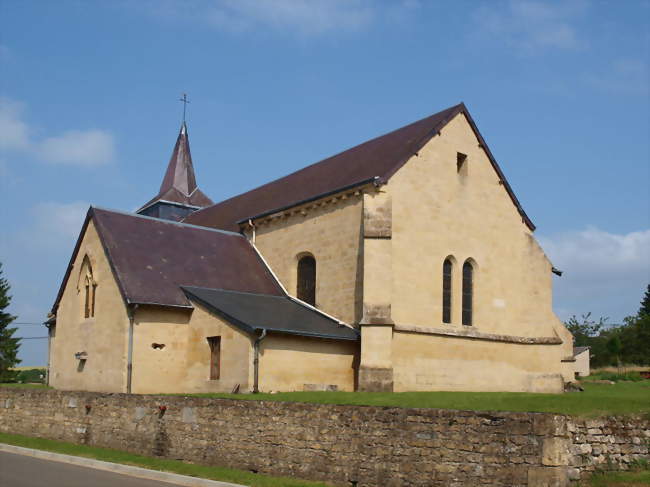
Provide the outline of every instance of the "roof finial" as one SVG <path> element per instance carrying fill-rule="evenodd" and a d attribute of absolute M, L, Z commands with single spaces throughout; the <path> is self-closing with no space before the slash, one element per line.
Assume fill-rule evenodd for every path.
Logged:
<path fill-rule="evenodd" d="M 185 125 L 186 119 L 186 107 L 189 102 L 190 104 L 190 102 L 187 98 L 187 94 L 185 93 L 184 92 L 182 98 L 179 99 L 179 101 L 183 102 L 184 106 L 183 107 L 183 125 Z"/>

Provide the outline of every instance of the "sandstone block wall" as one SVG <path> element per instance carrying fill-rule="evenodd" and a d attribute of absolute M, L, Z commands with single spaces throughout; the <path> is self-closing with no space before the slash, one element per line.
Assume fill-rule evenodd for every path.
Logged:
<path fill-rule="evenodd" d="M 362 216 L 361 196 L 355 191 L 348 194 L 333 195 L 305 206 L 296 207 L 261 221 L 256 221 L 256 232 L 255 245 L 290 295 L 297 296 L 297 265 L 300 258 L 309 253 L 316 259 L 316 307 L 349 324 L 356 324 L 361 319 L 361 293 L 362 251 L 360 247 Z"/>
<path fill-rule="evenodd" d="M 575 480 L 598 469 L 607 470 L 626 470 L 632 463 L 641 459 L 650 460 L 650 418 L 646 415 L 645 419 L 613 417 L 594 419 L 571 419 L 567 422 L 568 436 L 571 440 L 568 477 Z"/>
<path fill-rule="evenodd" d="M 648 458 L 650 420 L 611 418 L 589 422 L 559 415 L 530 413 L 488 413 L 451 410 L 345 406 L 233 400 L 170 396 L 153 396 L 0 388 L 0 431 L 113 448 L 201 463 L 330 482 L 334 485 L 363 487 L 418 486 L 563 486 L 599 465 L 624 469 L 633 459 Z M 600 460 L 610 453 L 610 462 Z"/>

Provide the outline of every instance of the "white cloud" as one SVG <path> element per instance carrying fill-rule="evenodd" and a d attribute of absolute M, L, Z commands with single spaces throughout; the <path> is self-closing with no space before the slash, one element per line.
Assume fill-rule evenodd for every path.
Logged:
<path fill-rule="evenodd" d="M 111 162 L 114 156 L 114 140 L 110 133 L 100 130 L 71 130 L 59 136 L 47 138 L 40 143 L 37 150 L 43 160 L 51 163 L 66 164 L 82 166 L 91 166 L 102 165 Z"/>
<path fill-rule="evenodd" d="M 622 234 L 614 234 L 589 226 L 586 230 L 570 232 L 550 237 L 539 237 L 540 242 L 555 266 L 565 272 L 563 276 L 555 280 L 555 295 L 556 309 L 566 317 L 573 314 L 577 315 L 590 311 L 597 316 L 609 316 L 616 321 L 636 312 L 644 289 L 650 281 L 650 229 Z"/>
<path fill-rule="evenodd" d="M 148 13 L 167 19 L 200 22 L 221 30 L 231 32 L 248 32 L 260 29 L 269 29 L 309 36 L 320 35 L 333 32 L 353 32 L 366 29 L 381 17 L 389 20 L 411 12 L 419 6 L 419 0 L 403 0 L 384 6 L 370 0 L 195 0 L 191 2 L 180 2 L 176 0 L 158 1 L 146 4 Z"/>
<path fill-rule="evenodd" d="M 490 37 L 504 42 L 513 47 L 529 53 L 542 49 L 577 49 L 583 47 L 584 43 L 579 37 L 576 28 L 573 24 L 573 19 L 585 10 L 585 2 L 577 0 L 562 2 L 553 2 L 537 0 L 511 0 L 504 5 L 499 5 L 492 2 L 477 9 L 474 13 L 474 19 L 483 33 Z"/>
<path fill-rule="evenodd" d="M 8 150 L 9 149 L 26 149 L 29 145 L 29 129 L 26 123 L 22 119 L 23 105 L 20 103 L 5 97 L 0 97 L 0 149 Z"/>
<path fill-rule="evenodd" d="M 648 95 L 650 88 L 650 67 L 647 61 L 631 58 L 622 58 L 615 61 L 604 71 L 596 75 L 587 75 L 586 82 L 597 89 L 605 92 L 619 94 L 644 95 Z"/>
<path fill-rule="evenodd" d="M 79 233 L 90 204 L 82 201 L 68 203 L 50 202 L 37 203 L 30 211 L 32 219 L 31 224 L 22 233 L 23 239 L 28 239 L 32 245 L 38 247 L 42 246 L 53 247 L 60 249 L 71 249 Z"/>
<path fill-rule="evenodd" d="M 361 0 L 224 0 L 214 2 L 208 20 L 221 27 L 226 27 L 233 25 L 239 28 L 244 27 L 251 29 L 257 26 L 267 26 L 281 30 L 287 29 L 297 31 L 303 34 L 319 34 L 329 31 L 340 30 L 344 31 L 357 30 L 366 26 L 372 21 L 374 13 L 368 2 Z"/>
<path fill-rule="evenodd" d="M 113 160 L 115 151 L 114 137 L 107 131 L 95 129 L 85 130 L 70 130 L 60 135 L 49 137 L 42 140 L 35 140 L 30 136 L 31 130 L 29 124 L 24 121 L 22 116 L 24 109 L 22 103 L 2 96 L 0 100 L 0 149 L 7 151 L 11 150 L 31 154 L 46 162 L 57 164 L 64 164 L 82 166 L 94 166 L 106 164 Z"/>

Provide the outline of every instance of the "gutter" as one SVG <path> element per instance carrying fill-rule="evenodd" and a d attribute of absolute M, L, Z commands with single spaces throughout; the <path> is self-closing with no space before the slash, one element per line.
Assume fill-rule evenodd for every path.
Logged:
<path fill-rule="evenodd" d="M 266 216 L 286 210 L 290 208 L 311 202 L 337 193 L 370 183 L 376 183 L 376 185 L 381 184 L 379 176 L 375 176 L 370 178 L 354 183 L 323 193 L 310 197 L 306 199 L 297 201 L 281 207 L 266 211 L 262 213 L 244 218 L 235 222 L 238 224 L 246 223 L 250 220 L 261 218 Z"/>
<path fill-rule="evenodd" d="M 158 199 L 151 203 L 147 204 L 134 212 L 137 213 L 151 207 L 158 203 L 164 203 L 179 207 L 189 208 L 197 210 L 204 208 L 199 206 L 181 203 L 162 199 Z M 189 198 L 194 192 L 189 195 L 183 195 Z"/>
<path fill-rule="evenodd" d="M 259 250 L 254 244 L 249 241 L 249 242 L 259 258 L 262 262 L 267 270 L 271 275 L 279 287 L 285 295 L 288 295 L 288 292 L 270 266 Z"/>
<path fill-rule="evenodd" d="M 249 219 L 247 222 L 250 227 L 251 227 L 252 231 L 252 239 L 251 241 L 254 246 L 256 239 L 256 227 L 254 223 L 253 224 L 252 219 Z"/>
<path fill-rule="evenodd" d="M 127 362 L 127 378 L 126 393 L 131 395 L 132 391 L 132 383 L 133 361 L 133 348 L 134 326 L 135 312 L 137 311 L 139 304 L 130 304 L 127 308 L 127 312 L 129 320 L 128 339 Z"/>
<path fill-rule="evenodd" d="M 287 296 L 290 300 L 310 309 L 315 312 L 324 316 L 336 322 L 340 326 L 344 326 L 354 330 L 356 330 L 356 328 L 321 310 L 313 306 L 308 303 L 297 298 L 287 293 Z"/>
<path fill-rule="evenodd" d="M 254 342 L 254 358 L 253 362 L 254 370 L 254 376 L 253 393 L 259 393 L 259 354 L 260 344 L 267 334 L 267 330 L 263 328 L 260 336 L 258 336 Z"/>

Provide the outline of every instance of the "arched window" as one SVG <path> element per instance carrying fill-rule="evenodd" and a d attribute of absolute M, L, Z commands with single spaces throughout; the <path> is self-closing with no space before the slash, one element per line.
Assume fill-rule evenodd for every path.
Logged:
<path fill-rule="evenodd" d="M 452 278 L 453 264 L 450 258 L 446 258 L 443 264 L 443 276 L 442 299 L 442 319 L 443 323 L 451 323 L 452 313 Z"/>
<path fill-rule="evenodd" d="M 297 274 L 297 298 L 315 307 L 316 299 L 316 262 L 314 257 L 310 255 L 305 255 L 298 261 Z"/>
<path fill-rule="evenodd" d="M 94 317 L 95 311 L 95 297 L 97 284 L 94 279 L 91 265 L 88 256 L 85 256 L 82 265 L 80 279 L 80 284 L 84 293 L 83 302 L 83 312 L 84 318 L 89 318 Z"/>
<path fill-rule="evenodd" d="M 470 261 L 466 261 L 463 266 L 462 285 L 462 324 L 470 327 L 473 323 L 473 281 L 474 267 Z"/>

